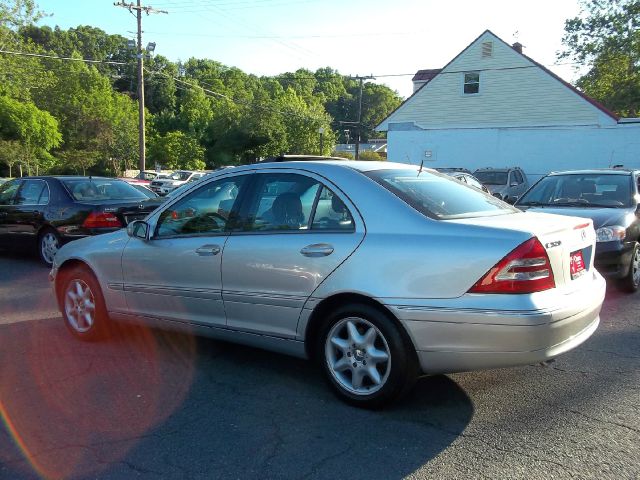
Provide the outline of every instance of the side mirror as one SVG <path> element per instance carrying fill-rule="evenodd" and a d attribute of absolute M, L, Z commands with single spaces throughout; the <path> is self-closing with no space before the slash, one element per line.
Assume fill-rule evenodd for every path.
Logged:
<path fill-rule="evenodd" d="M 127 232 L 130 237 L 134 238 L 138 238 L 145 241 L 149 240 L 150 227 L 148 223 L 142 220 L 136 220 L 127 225 Z"/>
<path fill-rule="evenodd" d="M 518 182 L 512 182 L 510 185 L 510 187 L 516 187 L 520 185 Z"/>
<path fill-rule="evenodd" d="M 505 197 L 504 201 L 512 205 L 516 203 L 516 202 L 519 198 L 519 196 L 515 195 L 509 196 L 509 195 Z"/>

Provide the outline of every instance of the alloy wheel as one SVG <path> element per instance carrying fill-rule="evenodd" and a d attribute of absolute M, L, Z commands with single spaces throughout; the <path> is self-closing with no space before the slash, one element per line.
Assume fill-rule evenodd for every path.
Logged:
<path fill-rule="evenodd" d="M 89 331 L 94 324 L 96 311 L 95 298 L 89 286 L 83 281 L 79 279 L 74 279 L 69 283 L 65 292 L 65 302 L 64 307 L 67 320 L 72 328 L 79 333 L 85 333 Z"/>
<path fill-rule="evenodd" d="M 330 330 L 325 343 L 325 358 L 330 373 L 342 388 L 355 395 L 370 395 L 381 389 L 385 384 L 389 376 L 391 368 L 391 355 L 387 341 L 381 331 L 369 321 L 362 318 L 348 317 L 340 320 Z"/>
<path fill-rule="evenodd" d="M 58 239 L 55 234 L 51 232 L 47 232 L 42 236 L 40 244 L 41 252 L 42 257 L 44 261 L 50 265 L 53 263 L 55 255 L 59 248 L 59 243 Z"/>

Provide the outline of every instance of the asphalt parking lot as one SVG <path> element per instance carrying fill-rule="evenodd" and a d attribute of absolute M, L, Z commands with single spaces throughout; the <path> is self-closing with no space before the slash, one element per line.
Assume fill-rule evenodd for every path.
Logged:
<path fill-rule="evenodd" d="M 0 430 L 0 479 L 62 478 L 128 479 L 133 478 L 305 478 L 393 479 L 406 478 L 557 478 L 640 479 L 640 294 L 629 296 L 609 287 L 600 328 L 588 342 L 548 366 L 535 366 L 423 378 L 409 397 L 385 411 L 374 412 L 355 409 L 337 401 L 311 363 L 257 350 L 191 336 L 139 328 L 123 329 L 108 342 L 90 344 L 78 342 L 67 333 L 54 304 L 45 269 L 34 258 L 0 253 L 0 412 L 3 426 Z"/>

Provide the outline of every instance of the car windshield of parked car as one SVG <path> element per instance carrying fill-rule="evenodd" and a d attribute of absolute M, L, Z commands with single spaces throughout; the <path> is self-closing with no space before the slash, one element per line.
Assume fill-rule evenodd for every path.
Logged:
<path fill-rule="evenodd" d="M 444 175 L 425 172 L 419 173 L 414 170 L 407 169 L 405 170 L 382 170 L 366 172 L 366 175 L 399 197 L 411 206 L 428 217 L 442 220 L 514 213 L 518 210 L 494 197 L 476 189 L 459 183 Z"/>
<path fill-rule="evenodd" d="M 502 171 L 477 171 L 473 173 L 474 177 L 478 179 L 482 184 L 489 185 L 506 185 L 508 180 L 508 172 Z"/>
<path fill-rule="evenodd" d="M 135 201 L 140 201 L 145 200 L 149 197 L 126 182 L 112 179 L 80 178 L 82 179 L 65 179 L 62 182 L 76 201 L 102 201 L 109 200 L 124 201 L 128 200 Z"/>
<path fill-rule="evenodd" d="M 558 206 L 596 208 L 623 208 L 631 206 L 632 197 L 631 192 L 632 182 L 631 175 L 617 174 L 575 174 L 551 175 L 544 178 L 533 187 L 517 202 L 517 206 Z"/>
<path fill-rule="evenodd" d="M 173 173 L 167 177 L 172 180 L 181 181 L 187 181 L 192 174 L 189 172 L 178 171 Z"/>

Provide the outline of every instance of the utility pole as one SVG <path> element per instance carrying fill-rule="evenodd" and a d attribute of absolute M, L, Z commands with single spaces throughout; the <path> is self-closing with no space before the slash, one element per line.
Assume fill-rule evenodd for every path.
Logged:
<path fill-rule="evenodd" d="M 144 55 L 142 45 L 142 15 L 143 11 L 148 15 L 152 13 L 162 13 L 167 14 L 167 11 L 155 9 L 149 6 L 142 6 L 141 0 L 137 0 L 136 4 L 132 3 L 127 3 L 123 0 L 119 2 L 114 2 L 114 5 L 120 7 L 128 9 L 132 14 L 135 9 L 137 20 L 137 66 L 139 114 L 139 168 L 142 173 L 146 168 L 145 108 L 144 93 Z"/>
<path fill-rule="evenodd" d="M 363 85 L 363 80 L 371 80 L 376 78 L 370 75 L 365 77 L 358 76 L 354 77 L 357 80 L 359 80 L 359 95 L 358 106 L 357 127 L 355 149 L 355 160 L 359 160 L 359 154 L 361 138 L 361 125 L 362 107 Z"/>

